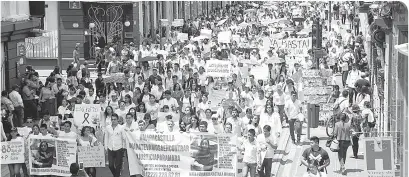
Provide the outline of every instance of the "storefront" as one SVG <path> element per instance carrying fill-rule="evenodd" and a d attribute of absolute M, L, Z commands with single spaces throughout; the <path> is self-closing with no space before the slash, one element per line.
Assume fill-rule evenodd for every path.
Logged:
<path fill-rule="evenodd" d="M 41 24 L 40 19 L 34 18 L 29 18 L 29 1 L 21 1 L 17 2 L 9 1 L 3 1 L 2 4 L 2 16 L 3 18 L 1 22 L 1 48 L 2 52 L 1 61 L 1 77 L 2 81 L 1 86 L 2 90 L 9 90 L 13 84 L 20 84 L 21 74 L 25 72 L 26 61 L 25 52 L 25 40 L 29 35 L 34 28 L 38 28 Z"/>

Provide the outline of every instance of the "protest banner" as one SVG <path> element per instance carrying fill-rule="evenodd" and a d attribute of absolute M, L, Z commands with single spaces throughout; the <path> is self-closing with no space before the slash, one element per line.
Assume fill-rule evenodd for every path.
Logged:
<path fill-rule="evenodd" d="M 208 60 L 206 64 L 206 71 L 208 76 L 217 77 L 226 77 L 230 76 L 231 66 L 231 61 L 217 60 Z"/>
<path fill-rule="evenodd" d="M 11 164 L 24 163 L 25 159 L 24 158 L 24 142 L 23 140 L 21 141 L 9 141 L 1 142 L 1 164 Z"/>
<path fill-rule="evenodd" d="M 78 146 L 78 162 L 80 163 L 82 162 L 85 168 L 86 167 L 105 167 L 105 156 L 104 147 L 102 146 Z"/>
<path fill-rule="evenodd" d="M 287 39 L 272 39 L 271 46 L 277 49 L 284 49 L 288 54 L 286 55 L 293 56 L 308 56 L 308 50 L 312 48 L 312 39 L 310 38 L 289 38 Z"/>
<path fill-rule="evenodd" d="M 77 144 L 75 140 L 56 138 L 51 137 L 29 136 L 29 157 L 30 175 L 46 175 L 67 176 L 71 176 L 70 170 L 70 166 L 72 163 L 76 163 Z"/>
<path fill-rule="evenodd" d="M 184 19 L 174 19 L 172 22 L 172 26 L 176 27 L 180 27 L 183 26 L 184 22 Z"/>
<path fill-rule="evenodd" d="M 178 33 L 177 38 L 179 41 L 184 41 L 189 40 L 188 35 L 188 33 Z"/>
<path fill-rule="evenodd" d="M 208 38 L 208 39 L 212 38 L 212 30 L 210 30 L 202 29 L 200 32 L 200 36 L 203 36 Z"/>
<path fill-rule="evenodd" d="M 127 150 L 129 165 L 130 175 L 135 175 L 140 174 L 144 176 L 167 176 L 182 177 L 205 176 L 232 177 L 236 177 L 237 153 L 237 138 L 233 136 L 223 134 L 217 135 L 213 135 L 206 133 L 184 134 L 176 133 L 167 133 L 161 134 L 151 133 L 136 131 L 138 132 L 126 132 L 127 142 Z"/>
<path fill-rule="evenodd" d="M 98 104 L 76 104 L 74 110 L 74 125 L 79 126 L 77 127 L 90 126 L 96 128 L 99 124 L 100 118 L 101 106 Z"/>
<path fill-rule="evenodd" d="M 263 80 L 263 81 L 267 79 L 268 79 L 268 66 L 264 65 L 260 66 L 251 67 L 250 71 L 251 75 L 254 75 L 255 80 Z"/>
<path fill-rule="evenodd" d="M 224 32 L 220 32 L 218 35 L 218 42 L 221 43 L 230 43 L 232 38 L 232 34 L 231 31 L 222 31 Z"/>
<path fill-rule="evenodd" d="M 240 42 L 240 36 L 238 35 L 232 35 L 232 40 L 238 42 L 236 43 Z"/>

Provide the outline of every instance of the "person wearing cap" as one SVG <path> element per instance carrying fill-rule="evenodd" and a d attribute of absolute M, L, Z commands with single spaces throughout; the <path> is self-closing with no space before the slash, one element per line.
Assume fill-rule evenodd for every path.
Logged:
<path fill-rule="evenodd" d="M 301 164 L 307 167 L 307 172 L 302 176 L 305 177 L 315 176 L 326 177 L 327 175 L 325 171 L 326 171 L 326 167 L 330 165 L 330 159 L 327 151 L 323 149 L 323 148 L 319 146 L 319 138 L 315 136 L 314 136 L 310 138 L 311 144 L 310 148 L 305 149 L 302 155 L 303 159 L 301 160 Z"/>

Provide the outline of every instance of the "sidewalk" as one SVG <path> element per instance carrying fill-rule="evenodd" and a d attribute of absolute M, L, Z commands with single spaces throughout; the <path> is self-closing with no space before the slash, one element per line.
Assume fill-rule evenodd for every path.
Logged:
<path fill-rule="evenodd" d="M 340 166 L 338 160 L 338 156 L 336 152 L 332 152 L 325 145 L 327 138 L 325 131 L 325 127 L 320 127 L 315 129 L 311 129 L 311 136 L 316 136 L 320 138 L 320 146 L 328 152 L 331 162 L 327 169 L 327 177 L 368 177 L 367 173 L 363 170 L 365 167 L 365 162 L 362 154 L 358 154 L 360 159 L 349 158 L 352 156 L 352 148 L 350 147 L 347 152 L 346 167 L 347 175 L 340 174 L 339 170 Z M 306 148 L 310 147 L 306 135 L 301 137 L 303 144 L 302 146 L 298 146 L 291 144 L 288 150 L 288 155 L 282 160 L 286 162 L 279 174 L 280 177 L 302 177 L 306 170 L 306 166 L 300 166 L 302 154 Z M 363 152 L 362 140 L 361 139 L 360 144 L 359 152 Z"/>

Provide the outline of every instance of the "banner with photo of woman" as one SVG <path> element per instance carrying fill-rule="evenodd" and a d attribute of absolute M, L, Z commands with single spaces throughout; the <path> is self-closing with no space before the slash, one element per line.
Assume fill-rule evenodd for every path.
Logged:
<path fill-rule="evenodd" d="M 152 176 L 185 177 L 193 176 L 210 177 L 216 176 L 219 177 L 236 177 L 237 154 L 236 137 L 229 135 L 213 135 L 205 133 L 193 133 L 189 134 L 171 133 L 158 134 L 154 133 L 126 132 L 127 140 L 127 149 L 130 172 L 131 175 L 141 174 L 144 176 Z"/>
<path fill-rule="evenodd" d="M 59 138 L 47 137 L 34 136 L 30 136 L 29 141 L 29 157 L 30 175 L 46 175 L 67 176 L 71 176 L 70 169 L 70 165 L 76 162 L 76 157 L 77 145 L 75 140 L 63 139 Z"/>

